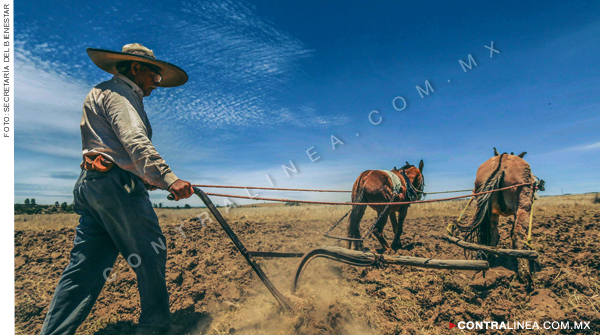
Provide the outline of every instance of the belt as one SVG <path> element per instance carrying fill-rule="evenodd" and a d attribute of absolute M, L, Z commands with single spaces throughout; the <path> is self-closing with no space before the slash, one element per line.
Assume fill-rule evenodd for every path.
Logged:
<path fill-rule="evenodd" d="M 83 160 L 80 165 L 81 169 L 98 171 L 99 172 L 107 172 L 112 169 L 115 165 L 115 163 L 99 154 L 95 154 L 93 155 L 87 155 L 83 156 Z M 159 188 L 142 180 L 142 182 L 146 189 L 151 191 Z"/>
<path fill-rule="evenodd" d="M 80 165 L 81 169 L 98 171 L 99 172 L 107 172 L 114 166 L 114 162 L 111 161 L 103 156 L 99 154 L 95 154 L 93 155 L 84 155 L 83 160 Z"/>

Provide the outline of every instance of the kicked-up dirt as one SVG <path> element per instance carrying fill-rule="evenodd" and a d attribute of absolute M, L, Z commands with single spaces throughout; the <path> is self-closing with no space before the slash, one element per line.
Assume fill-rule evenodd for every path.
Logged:
<path fill-rule="evenodd" d="M 295 315 L 283 313 L 216 221 L 203 224 L 196 218 L 191 218 L 178 225 L 163 225 L 168 247 L 167 280 L 175 323 L 185 326 L 187 334 L 443 334 L 460 329 L 449 329 L 449 324 L 464 321 L 536 321 L 541 328 L 544 321 L 589 322 L 590 330 L 533 330 L 532 333 L 592 333 L 600 331 L 600 205 L 576 210 L 558 206 L 537 209 L 532 244 L 541 255 L 535 263 L 535 287 L 529 288 L 515 276 L 516 262 L 510 259 L 495 259 L 485 275 L 471 271 L 437 270 L 384 265 L 380 268 L 360 268 L 322 259 L 313 261 L 305 270 L 295 296 L 289 294 L 298 259 L 257 259 L 268 276 L 299 310 Z M 39 332 L 57 282 L 68 261 L 74 235 L 74 228 L 41 231 L 23 229 L 15 231 L 16 334 L 35 334 Z M 140 311 L 135 274 L 120 255 L 107 283 L 90 315 L 79 329 L 78 334 L 133 334 Z M 247 220 L 241 215 L 228 222 L 249 250 L 289 252 L 304 252 L 323 245 L 342 245 L 334 240 L 322 238 L 322 233 L 331 225 L 329 221 L 310 219 L 284 224 L 271 220 Z M 411 216 L 411 208 L 404 226 L 403 247 L 397 254 L 442 259 L 463 259 L 464 255 L 462 248 L 432 237 L 437 234 L 445 234 L 445 227 L 457 217 L 434 212 Z M 505 218 L 501 223 L 501 246 L 509 248 L 509 224 Z M 493 334 L 518 334 L 532 331 L 487 329 L 478 332 Z M 380 248 L 374 239 L 369 239 L 365 245 L 371 249 Z M 364 232 L 374 219 L 365 218 L 361 226 Z M 345 222 L 334 232 L 344 234 Z M 389 223 L 385 235 L 392 237 Z"/>

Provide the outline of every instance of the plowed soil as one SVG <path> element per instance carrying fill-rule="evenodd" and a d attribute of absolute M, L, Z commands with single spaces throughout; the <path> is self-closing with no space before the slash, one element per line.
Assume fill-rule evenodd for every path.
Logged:
<path fill-rule="evenodd" d="M 533 245 L 540 255 L 536 263 L 535 286 L 529 289 L 515 277 L 516 263 L 509 259 L 498 259 L 485 275 L 468 271 L 422 269 L 399 266 L 384 266 L 380 268 L 359 268 L 327 260 L 314 260 L 305 271 L 297 293 L 293 296 L 289 294 L 294 272 L 300 259 L 258 259 L 260 264 L 280 291 L 286 294 L 299 310 L 295 315 L 284 314 L 216 221 L 202 225 L 196 217 L 184 221 L 183 226 L 163 225 L 168 247 L 167 280 L 175 322 L 187 328 L 186 334 L 442 334 L 461 331 L 457 329 L 449 330 L 449 322 L 470 321 L 537 321 L 540 325 L 544 321 L 589 321 L 591 329 L 582 333 L 600 331 L 600 207 L 596 205 L 582 209 L 544 207 L 536 212 Z M 68 262 L 74 236 L 74 228 L 39 231 L 26 229 L 15 231 L 15 252 L 16 334 L 38 334 L 56 284 Z M 120 255 L 112 273 L 90 315 L 79 329 L 77 334 L 133 334 L 140 311 L 135 274 Z M 242 217 L 229 223 L 249 250 L 291 252 L 304 252 L 323 245 L 342 245 L 324 238 L 321 233 L 332 223 L 319 220 L 303 220 L 293 224 L 270 221 L 247 221 Z M 445 232 L 445 226 L 457 217 L 434 213 L 411 218 L 410 209 L 402 238 L 403 247 L 397 254 L 444 259 L 464 259 L 463 249 L 432 237 Z M 509 247 L 509 223 L 505 218 L 501 224 L 501 246 Z M 494 334 L 528 333 L 514 330 L 485 330 L 479 332 Z M 372 238 L 365 245 L 373 249 L 380 246 Z M 363 232 L 373 219 L 364 219 L 362 225 Z M 385 233 L 390 240 L 392 235 L 389 223 Z M 573 330 L 555 331 L 551 332 L 577 333 Z M 533 332 L 542 334 L 550 331 L 542 330 Z"/>

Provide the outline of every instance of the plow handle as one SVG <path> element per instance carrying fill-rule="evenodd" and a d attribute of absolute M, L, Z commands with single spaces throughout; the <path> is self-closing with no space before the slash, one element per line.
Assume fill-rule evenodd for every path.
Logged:
<path fill-rule="evenodd" d="M 255 262 L 250 253 L 236 235 L 209 198 L 200 188 L 193 186 L 194 193 L 200 198 L 224 230 L 239 251 L 244 257 L 254 271 L 283 308 L 294 313 L 296 310 L 286 297 L 282 295 L 272 283 L 263 271 L 261 267 Z M 167 197 L 168 200 L 174 200 L 174 196 L 170 193 Z"/>

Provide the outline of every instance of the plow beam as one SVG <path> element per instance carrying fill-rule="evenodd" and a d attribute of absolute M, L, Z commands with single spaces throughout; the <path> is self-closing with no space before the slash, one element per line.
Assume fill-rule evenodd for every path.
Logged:
<path fill-rule="evenodd" d="M 292 289 L 292 293 L 294 294 L 303 271 L 307 264 L 312 260 L 320 257 L 329 259 L 351 265 L 365 267 L 371 266 L 380 262 L 386 264 L 401 265 L 427 268 L 484 271 L 489 270 L 489 265 L 487 261 L 473 260 L 443 260 L 419 257 L 402 256 L 382 255 L 376 254 L 372 252 L 365 252 L 338 247 L 322 247 L 324 248 L 314 249 L 305 254 L 298 267 L 294 279 Z"/>
<path fill-rule="evenodd" d="M 497 254 L 496 255 L 516 258 L 533 259 L 538 259 L 538 253 L 534 251 L 526 250 L 504 249 L 499 249 L 489 246 L 482 245 L 466 242 L 457 238 L 445 235 L 441 235 L 439 238 L 468 250 L 479 251 L 483 251 L 487 253 Z"/>

